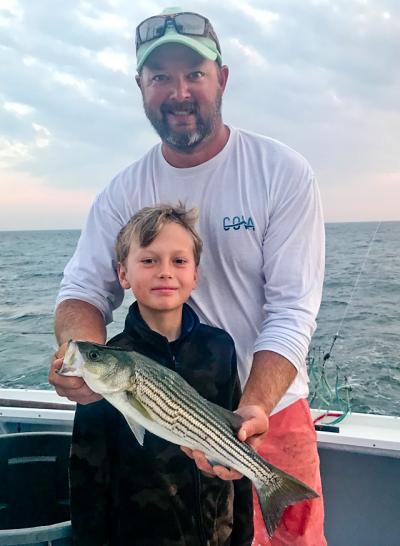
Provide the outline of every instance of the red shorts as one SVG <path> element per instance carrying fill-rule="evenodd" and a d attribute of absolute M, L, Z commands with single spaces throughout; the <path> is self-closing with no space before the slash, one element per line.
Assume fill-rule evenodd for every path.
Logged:
<path fill-rule="evenodd" d="M 252 546 L 327 546 L 323 528 L 324 510 L 319 465 L 319 459 L 316 442 L 316 436 L 307 400 L 299 400 L 270 418 L 269 432 L 265 441 L 258 450 L 259 454 L 275 466 L 292 475 L 307 484 L 320 494 L 319 498 L 303 501 L 291 506 L 286 509 L 280 522 L 271 539 L 267 535 L 258 502 L 254 494 L 254 538 Z"/>

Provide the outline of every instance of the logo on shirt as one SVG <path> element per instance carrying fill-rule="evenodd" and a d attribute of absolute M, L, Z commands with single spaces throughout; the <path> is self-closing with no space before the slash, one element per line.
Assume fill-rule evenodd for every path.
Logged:
<path fill-rule="evenodd" d="M 249 216 L 246 220 L 246 217 L 242 215 L 240 216 L 235 216 L 231 217 L 227 216 L 223 218 L 223 227 L 226 232 L 231 229 L 238 230 L 242 228 L 246 230 L 250 229 L 254 231 L 255 229 L 253 219 Z"/>

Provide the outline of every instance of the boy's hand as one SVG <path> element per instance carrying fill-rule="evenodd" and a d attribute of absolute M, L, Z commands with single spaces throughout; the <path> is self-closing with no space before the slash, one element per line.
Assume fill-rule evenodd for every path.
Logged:
<path fill-rule="evenodd" d="M 242 416 L 245 420 L 242 424 L 237 436 L 240 441 L 247 441 L 255 450 L 268 432 L 268 417 L 261 406 L 253 405 L 249 406 L 242 406 L 235 412 Z M 242 474 L 235 470 L 231 470 L 221 465 L 211 466 L 205 455 L 202 451 L 190 449 L 182 446 L 181 450 L 188 456 L 193 459 L 200 470 L 211 476 L 217 476 L 224 480 L 234 480 L 242 478 Z"/>
<path fill-rule="evenodd" d="M 198 469 L 205 473 L 207 475 L 211 477 L 215 477 L 216 476 L 224 480 L 236 480 L 242 478 L 242 474 L 234 470 L 231 470 L 223 466 L 219 465 L 212 466 L 208 461 L 203 451 L 196 450 L 192 450 L 188 448 L 181 446 L 181 450 L 189 457 L 194 460 Z"/>
<path fill-rule="evenodd" d="M 49 383 L 54 386 L 56 391 L 59 396 L 66 397 L 70 400 L 82 404 L 86 404 L 100 400 L 102 396 L 92 391 L 80 377 L 65 377 L 58 375 L 57 371 L 61 368 L 68 343 L 63 343 L 53 356 L 48 376 Z"/>

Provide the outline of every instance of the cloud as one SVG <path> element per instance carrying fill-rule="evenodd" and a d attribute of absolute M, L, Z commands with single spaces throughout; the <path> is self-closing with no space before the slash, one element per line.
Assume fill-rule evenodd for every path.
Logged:
<path fill-rule="evenodd" d="M 16 140 L 11 140 L 1 137 L 0 140 L 0 168 L 8 168 L 13 166 L 14 164 L 22 162 L 31 157 L 31 149 L 30 145 Z"/>
<path fill-rule="evenodd" d="M 35 143 L 38 148 L 40 148 L 47 147 L 51 142 L 51 133 L 47 128 L 36 123 L 33 123 L 32 126 L 34 130 L 35 130 L 37 134 L 35 139 Z"/>
<path fill-rule="evenodd" d="M 14 113 L 18 116 L 24 116 L 29 114 L 33 112 L 33 108 L 29 105 L 16 102 L 4 102 L 3 106 L 5 110 Z"/>
<path fill-rule="evenodd" d="M 241 57 L 244 62 L 249 62 L 256 67 L 267 68 L 268 65 L 266 60 L 260 52 L 253 48 L 244 44 L 237 38 L 230 38 L 230 45 L 234 50 L 237 49 L 237 54 Z"/>
<path fill-rule="evenodd" d="M 126 75 L 130 74 L 129 73 L 130 62 L 127 55 L 122 53 L 116 52 L 110 49 L 104 49 L 97 54 L 97 58 L 100 63 L 113 71 L 119 71 Z"/>
<path fill-rule="evenodd" d="M 271 11 L 267 9 L 254 6 L 251 2 L 247 2 L 243 0 L 231 0 L 231 6 L 233 6 L 244 15 L 248 17 L 251 21 L 259 26 L 263 32 L 269 31 L 276 23 L 280 21 L 281 17 L 279 13 Z"/>
<path fill-rule="evenodd" d="M 53 71 L 53 75 L 54 81 L 60 83 L 65 86 L 70 87 L 76 91 L 84 97 L 92 101 L 92 93 L 90 92 L 88 84 L 85 81 L 81 80 L 73 75 L 65 72 Z"/>
<path fill-rule="evenodd" d="M 17 173 L 3 171 L 1 175 L 0 190 L 2 197 L 0 204 L 0 231 L 12 229 L 20 230 L 29 229 L 68 229 L 82 226 L 85 218 L 95 194 L 93 190 L 83 188 L 79 189 L 57 188 L 53 187 L 42 180 L 27 173 Z"/>
<path fill-rule="evenodd" d="M 332 2 L 325 0 L 273 0 L 266 5 L 263 0 L 235 0 L 217 3 L 206 0 L 192 0 L 191 9 L 207 15 L 214 25 L 221 42 L 224 61 L 230 66 L 230 75 L 223 106 L 225 120 L 231 124 L 272 136 L 289 144 L 309 159 L 317 174 L 324 195 L 328 200 L 329 219 L 341 216 L 344 204 L 332 197 L 336 191 L 347 199 L 346 208 L 354 207 L 354 219 L 361 216 L 355 190 L 364 187 L 356 181 L 371 179 L 371 204 L 374 196 L 373 185 L 383 184 L 387 173 L 397 173 L 400 169 L 398 149 L 400 122 L 398 54 L 400 30 L 400 7 L 397 0 L 339 0 Z M 134 33 L 136 24 L 146 17 L 161 11 L 166 3 L 122 0 L 71 0 L 54 5 L 54 1 L 3 0 L 0 10 L 0 146 L 0 165 L 8 175 L 29 176 L 43 183 L 42 189 L 95 192 L 101 189 L 116 172 L 142 155 L 158 139 L 144 115 L 139 91 L 135 83 Z M 387 215 L 393 218 L 393 207 L 387 203 Z M 384 218 L 386 209 L 376 205 Z M 350 187 L 345 192 L 343 180 Z"/>
<path fill-rule="evenodd" d="M 127 20 L 122 16 L 115 13 L 100 10 L 94 5 L 89 2 L 82 2 L 78 7 L 76 11 L 77 19 L 85 27 L 96 33 L 100 33 L 102 34 L 106 31 L 118 32 L 119 33 L 123 32 L 127 33 L 129 30 L 129 26 Z"/>
<path fill-rule="evenodd" d="M 398 220 L 399 216 L 400 188 L 400 170 L 396 172 L 377 172 L 344 178 L 338 180 L 331 174 L 327 180 L 328 184 L 324 184 L 321 190 L 325 214 L 328 219 L 345 222 L 357 220 L 361 221 Z"/>
<path fill-rule="evenodd" d="M 23 10 L 21 4 L 16 0 L 2 0 L 0 8 L 0 26 L 7 27 L 11 27 L 18 21 L 22 19 L 23 15 Z"/>

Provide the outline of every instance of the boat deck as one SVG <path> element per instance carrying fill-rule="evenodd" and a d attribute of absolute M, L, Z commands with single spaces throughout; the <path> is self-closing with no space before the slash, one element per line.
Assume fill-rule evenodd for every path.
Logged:
<path fill-rule="evenodd" d="M 318 447 L 320 455 L 326 518 L 325 528 L 329 546 L 400 546 L 400 418 L 396 417 L 351 413 L 331 433 L 326 430 L 317 431 Z M 58 431 L 72 431 L 75 404 L 57 396 L 54 391 L 43 391 L 0 389 L 0 433 L 27 432 L 43 430 Z M 328 417 L 318 422 L 323 427 L 333 419 Z M 324 412 L 312 409 L 314 419 Z"/>

